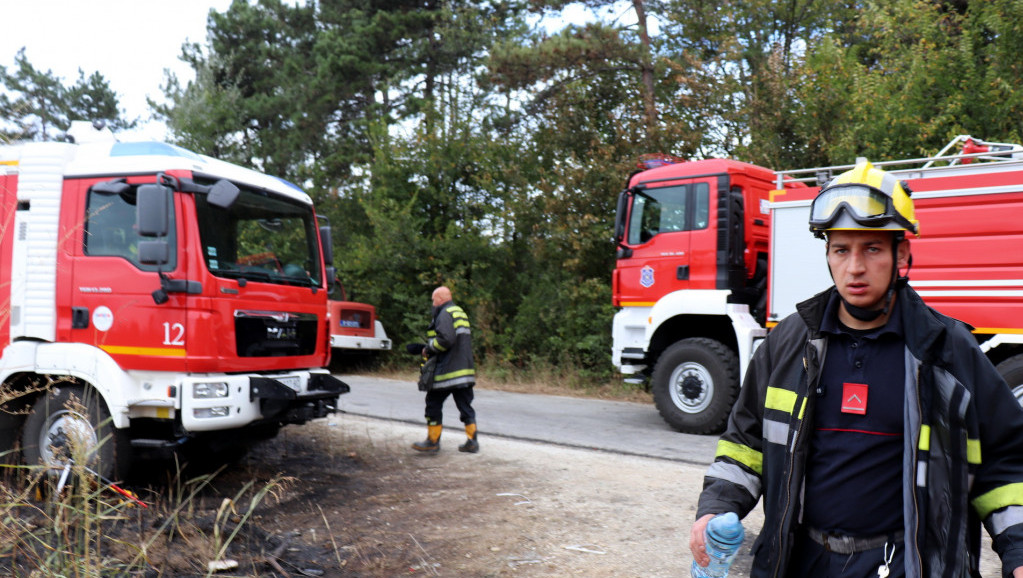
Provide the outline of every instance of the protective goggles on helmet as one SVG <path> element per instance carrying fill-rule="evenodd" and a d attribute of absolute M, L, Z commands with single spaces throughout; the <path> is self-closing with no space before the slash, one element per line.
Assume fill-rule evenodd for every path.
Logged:
<path fill-rule="evenodd" d="M 899 229 L 916 232 L 916 226 L 908 220 L 895 209 L 892 198 L 879 190 L 865 185 L 850 185 L 835 186 L 820 193 L 812 202 L 809 221 L 811 230 L 816 231 L 839 228 Z M 857 227 L 835 226 L 846 220 L 843 216 L 852 220 Z"/>

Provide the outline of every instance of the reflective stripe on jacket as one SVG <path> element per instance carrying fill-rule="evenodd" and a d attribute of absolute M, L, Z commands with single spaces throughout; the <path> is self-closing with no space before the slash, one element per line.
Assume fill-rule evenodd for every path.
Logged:
<path fill-rule="evenodd" d="M 1008 577 L 1016 566 L 1023 566 L 1023 410 L 964 324 L 928 308 L 912 288 L 901 286 L 894 311 L 901 316 L 905 332 L 906 390 L 903 471 L 904 519 L 907 576 L 961 578 L 978 575 L 981 520 L 991 535 Z M 744 517 L 763 497 L 765 522 L 753 548 L 755 557 L 750 578 L 784 577 L 797 527 L 806 457 L 816 395 L 806 395 L 814 390 L 827 352 L 827 336 L 819 332 L 821 318 L 834 287 L 798 305 L 797 312 L 774 328 L 754 356 L 712 464 L 705 477 L 696 516 L 733 511 Z"/>
<path fill-rule="evenodd" d="M 434 318 L 427 332 L 427 348 L 432 355 L 438 355 L 433 390 L 469 387 L 475 385 L 475 373 L 471 339 L 471 330 L 468 318 L 464 311 L 451 300 L 434 308 Z"/>

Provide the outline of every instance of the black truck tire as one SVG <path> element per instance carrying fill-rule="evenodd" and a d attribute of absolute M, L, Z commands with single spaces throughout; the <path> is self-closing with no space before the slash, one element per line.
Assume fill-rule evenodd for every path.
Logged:
<path fill-rule="evenodd" d="M 719 341 L 707 338 L 687 338 L 673 344 L 661 354 L 655 365 L 651 381 L 655 404 L 662 418 L 675 429 L 684 433 L 699 434 L 718 433 L 723 430 L 732 407 L 737 397 L 740 383 L 738 358 L 735 353 Z"/>
<path fill-rule="evenodd" d="M 1004 360 L 997 365 L 996 369 L 1007 383 L 1018 401 L 1023 406 L 1023 354 L 1019 354 Z"/>
<path fill-rule="evenodd" d="M 71 459 L 83 460 L 86 466 L 110 481 L 121 481 L 126 475 L 130 461 L 130 441 L 125 433 L 113 426 L 106 405 L 96 392 L 76 385 L 57 385 L 37 400 L 27 416 L 22 431 L 22 450 L 25 463 L 29 466 L 45 466 L 51 475 L 59 473 Z M 73 398 L 75 406 L 69 406 Z"/>

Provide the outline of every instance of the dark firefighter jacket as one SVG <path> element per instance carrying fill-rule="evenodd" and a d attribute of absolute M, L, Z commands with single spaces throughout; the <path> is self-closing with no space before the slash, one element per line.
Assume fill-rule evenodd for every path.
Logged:
<path fill-rule="evenodd" d="M 462 309 L 451 300 L 434 308 L 434 318 L 427 332 L 429 354 L 438 356 L 437 363 L 432 390 L 439 390 L 469 387 L 475 385 L 475 374 L 471 338 L 470 324 L 467 316 Z"/>
<path fill-rule="evenodd" d="M 907 577 L 979 577 L 980 521 L 984 524 L 1002 561 L 1004 577 L 1023 564 L 1023 412 L 1004 381 L 979 349 L 966 325 L 928 308 L 915 291 L 904 283 L 899 289 L 895 314 L 900 314 L 905 334 L 906 398 L 903 463 L 904 527 L 906 539 L 906 573 Z M 814 415 L 815 388 L 829 343 L 819 331 L 822 315 L 835 287 L 797 305 L 797 312 L 779 323 L 756 352 L 704 483 L 696 517 L 732 511 L 743 517 L 764 497 L 765 525 L 753 546 L 754 560 L 750 578 L 784 577 L 797 527 L 808 443 Z"/>

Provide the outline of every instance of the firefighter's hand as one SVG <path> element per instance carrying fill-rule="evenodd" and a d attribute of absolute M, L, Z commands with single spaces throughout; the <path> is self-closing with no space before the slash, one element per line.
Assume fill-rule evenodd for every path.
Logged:
<path fill-rule="evenodd" d="M 1013 574 L 1013 578 L 1023 578 L 1023 566 L 1014 569 Z"/>
<path fill-rule="evenodd" d="M 705 536 L 705 531 L 709 522 L 714 516 L 714 514 L 707 514 L 696 521 L 692 527 L 691 532 L 689 545 L 694 559 L 698 565 L 705 567 L 709 564 L 710 559 L 706 551 Z"/>

